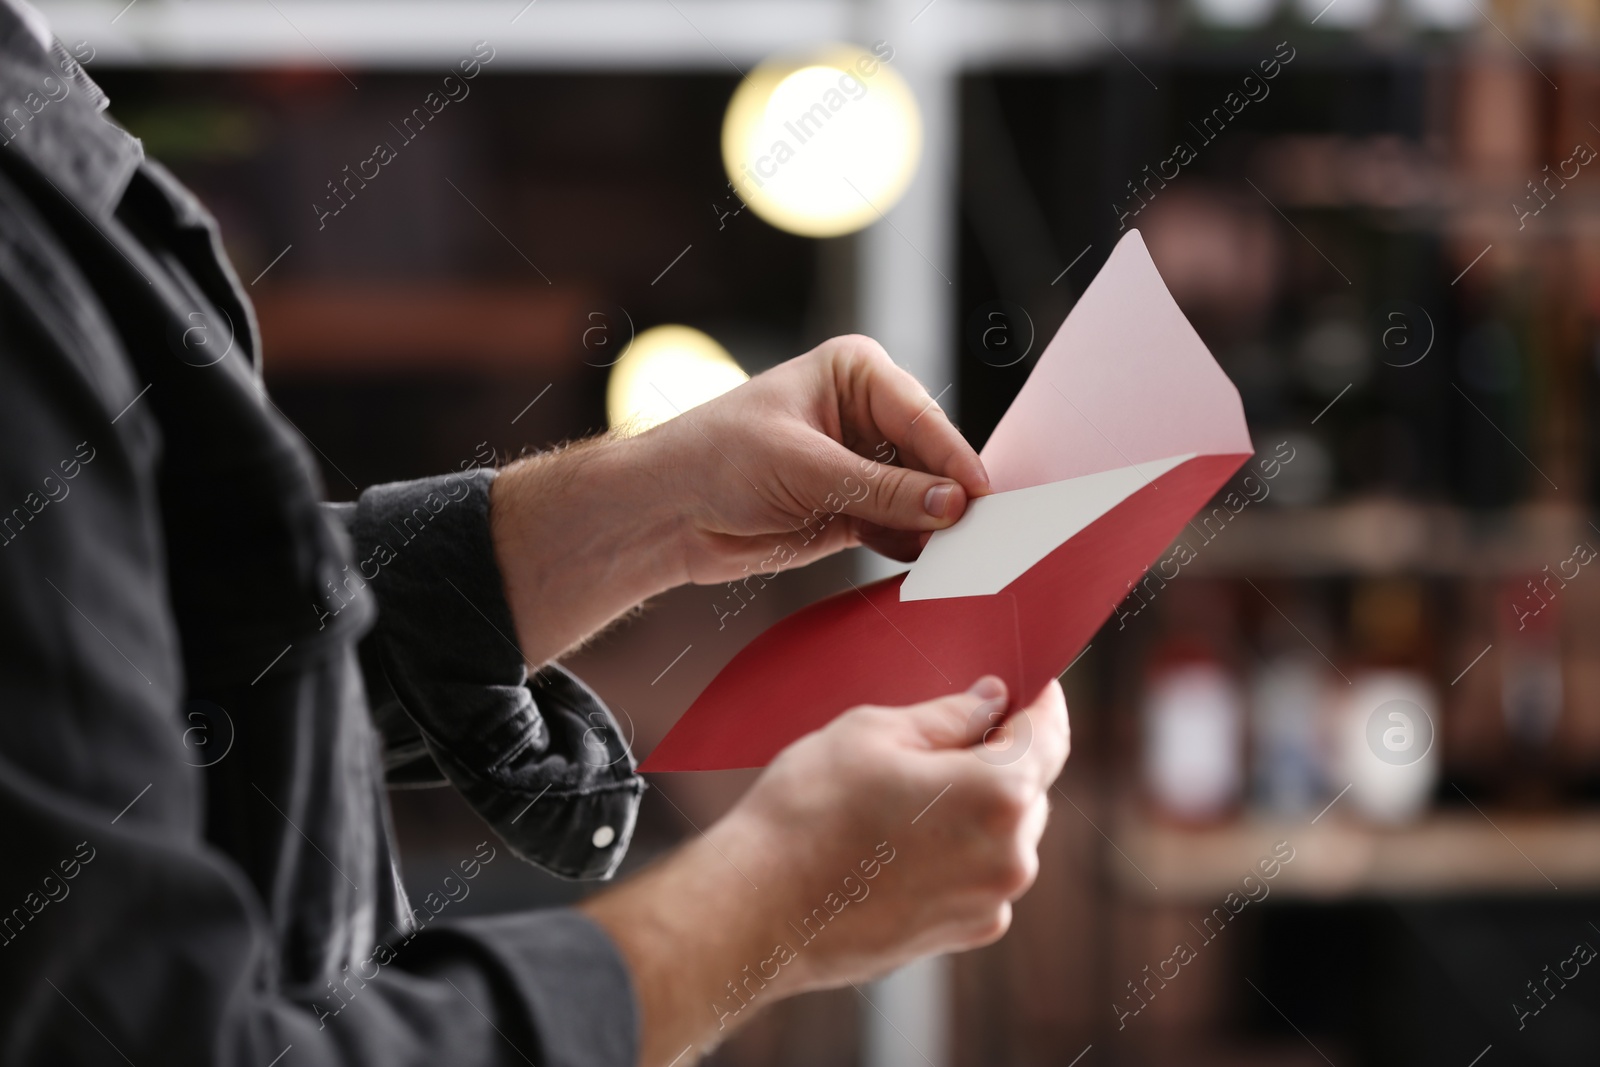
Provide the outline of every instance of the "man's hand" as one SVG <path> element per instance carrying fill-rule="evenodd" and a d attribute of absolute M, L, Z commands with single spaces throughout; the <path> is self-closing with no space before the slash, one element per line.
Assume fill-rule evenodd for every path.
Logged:
<path fill-rule="evenodd" d="M 667 1064 L 688 1045 L 707 1049 L 768 1003 L 800 991 L 863 981 L 923 955 L 984 945 L 1002 936 L 1010 923 L 1011 903 L 1031 886 L 1048 806 L 1046 793 L 1070 750 L 1066 710 L 1059 683 L 1051 682 L 1032 704 L 996 726 L 1007 699 L 1003 682 L 986 677 L 969 692 L 905 708 L 858 707 L 783 751 L 730 814 L 659 865 L 581 906 L 610 933 L 631 968 L 640 1005 L 643 1065 Z"/>
<path fill-rule="evenodd" d="M 799 991 L 866 979 L 922 955 L 985 944 L 1005 932 L 1012 901 L 1031 885 L 1047 809 L 1045 794 L 1067 755 L 1065 703 L 1057 683 L 1001 726 L 1008 695 L 998 679 L 984 679 L 971 692 L 905 708 L 857 708 L 784 750 L 732 813 L 658 866 L 584 906 L 611 935 L 629 964 L 640 1000 L 644 1063 L 669 1063 L 689 1045 L 709 1047 L 759 1005 Z M 712 583 L 801 563 L 861 543 L 902 559 L 915 557 L 928 534 L 956 522 L 970 498 L 990 491 L 980 460 L 924 389 L 868 338 L 838 338 L 638 437 L 595 441 L 516 463 L 501 473 L 491 493 L 491 531 L 523 652 L 532 663 L 548 660 L 647 597 L 684 582 Z"/>
<path fill-rule="evenodd" d="M 896 559 L 914 560 L 929 532 L 951 525 L 964 511 L 968 498 L 989 492 L 988 478 L 977 455 L 915 378 L 893 363 L 876 341 L 858 335 L 834 339 L 651 431 L 642 438 L 676 475 L 675 488 L 685 502 L 685 549 L 689 581 L 708 584 L 740 577 L 774 556 L 775 545 L 787 545 L 797 565 L 862 542 Z"/>
<path fill-rule="evenodd" d="M 599 440 L 517 462 L 503 471 L 491 491 L 491 523 L 495 549 L 524 654 L 533 663 L 546 662 L 651 596 L 686 582 L 713 583 L 797 565 L 863 542 L 898 559 L 914 559 L 928 533 L 955 523 L 971 497 L 989 492 L 988 479 L 976 454 L 925 390 L 871 339 L 851 336 L 831 341 L 637 437 Z"/>

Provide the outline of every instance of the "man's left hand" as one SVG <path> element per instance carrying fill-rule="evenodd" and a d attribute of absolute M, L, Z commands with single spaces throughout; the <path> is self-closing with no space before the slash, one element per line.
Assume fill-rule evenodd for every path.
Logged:
<path fill-rule="evenodd" d="M 603 438 L 531 457 L 505 468 L 491 491 L 491 524 L 495 549 L 524 654 L 534 664 L 551 659 L 650 596 L 687 582 L 709 584 L 802 564 L 861 543 L 902 561 L 915 558 L 929 534 L 960 519 L 970 499 L 991 491 L 980 459 L 924 388 L 868 337 L 838 337 L 638 436 Z"/>

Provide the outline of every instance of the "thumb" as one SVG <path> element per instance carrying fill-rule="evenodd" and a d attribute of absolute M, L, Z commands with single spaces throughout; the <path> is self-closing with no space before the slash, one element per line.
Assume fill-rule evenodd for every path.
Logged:
<path fill-rule="evenodd" d="M 892 530 L 911 531 L 931 531 L 950 526 L 964 513 L 968 497 L 962 485 L 953 479 L 899 466 L 887 465 L 864 459 L 840 445 L 837 449 L 838 457 L 854 491 L 847 494 L 844 512 L 863 521 Z"/>
<path fill-rule="evenodd" d="M 1006 684 L 996 676 L 986 675 L 977 680 L 969 690 L 905 708 L 912 725 L 920 736 L 932 749 L 966 748 L 978 743 L 985 735 L 1003 722 L 1009 699 Z"/>

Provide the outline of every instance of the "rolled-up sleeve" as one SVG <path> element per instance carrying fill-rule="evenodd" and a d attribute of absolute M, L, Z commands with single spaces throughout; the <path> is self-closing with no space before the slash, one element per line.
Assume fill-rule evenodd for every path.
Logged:
<path fill-rule="evenodd" d="M 416 785 L 448 780 L 519 856 L 565 878 L 605 878 L 614 873 L 630 841 L 644 784 L 613 715 L 593 691 L 554 664 L 530 672 L 519 648 L 489 530 L 489 493 L 495 471 L 473 465 L 460 473 L 370 487 L 356 503 L 336 506 L 352 537 L 356 561 L 327 607 L 333 611 L 344 598 L 369 594 L 377 600 L 377 622 L 359 649 L 374 715 L 386 744 L 386 771 L 392 785 Z"/>

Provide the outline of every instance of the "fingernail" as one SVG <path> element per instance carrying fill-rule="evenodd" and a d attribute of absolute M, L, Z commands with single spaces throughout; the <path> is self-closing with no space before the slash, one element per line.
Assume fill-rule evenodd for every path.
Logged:
<path fill-rule="evenodd" d="M 1005 695 L 1006 687 L 1003 680 L 989 674 L 978 679 L 969 690 L 969 694 L 973 695 L 984 701 L 995 699 Z"/>
<path fill-rule="evenodd" d="M 941 484 L 930 488 L 926 494 L 924 504 L 926 512 L 932 517 L 941 518 L 945 515 L 953 490 L 953 486 L 949 484 Z"/>

